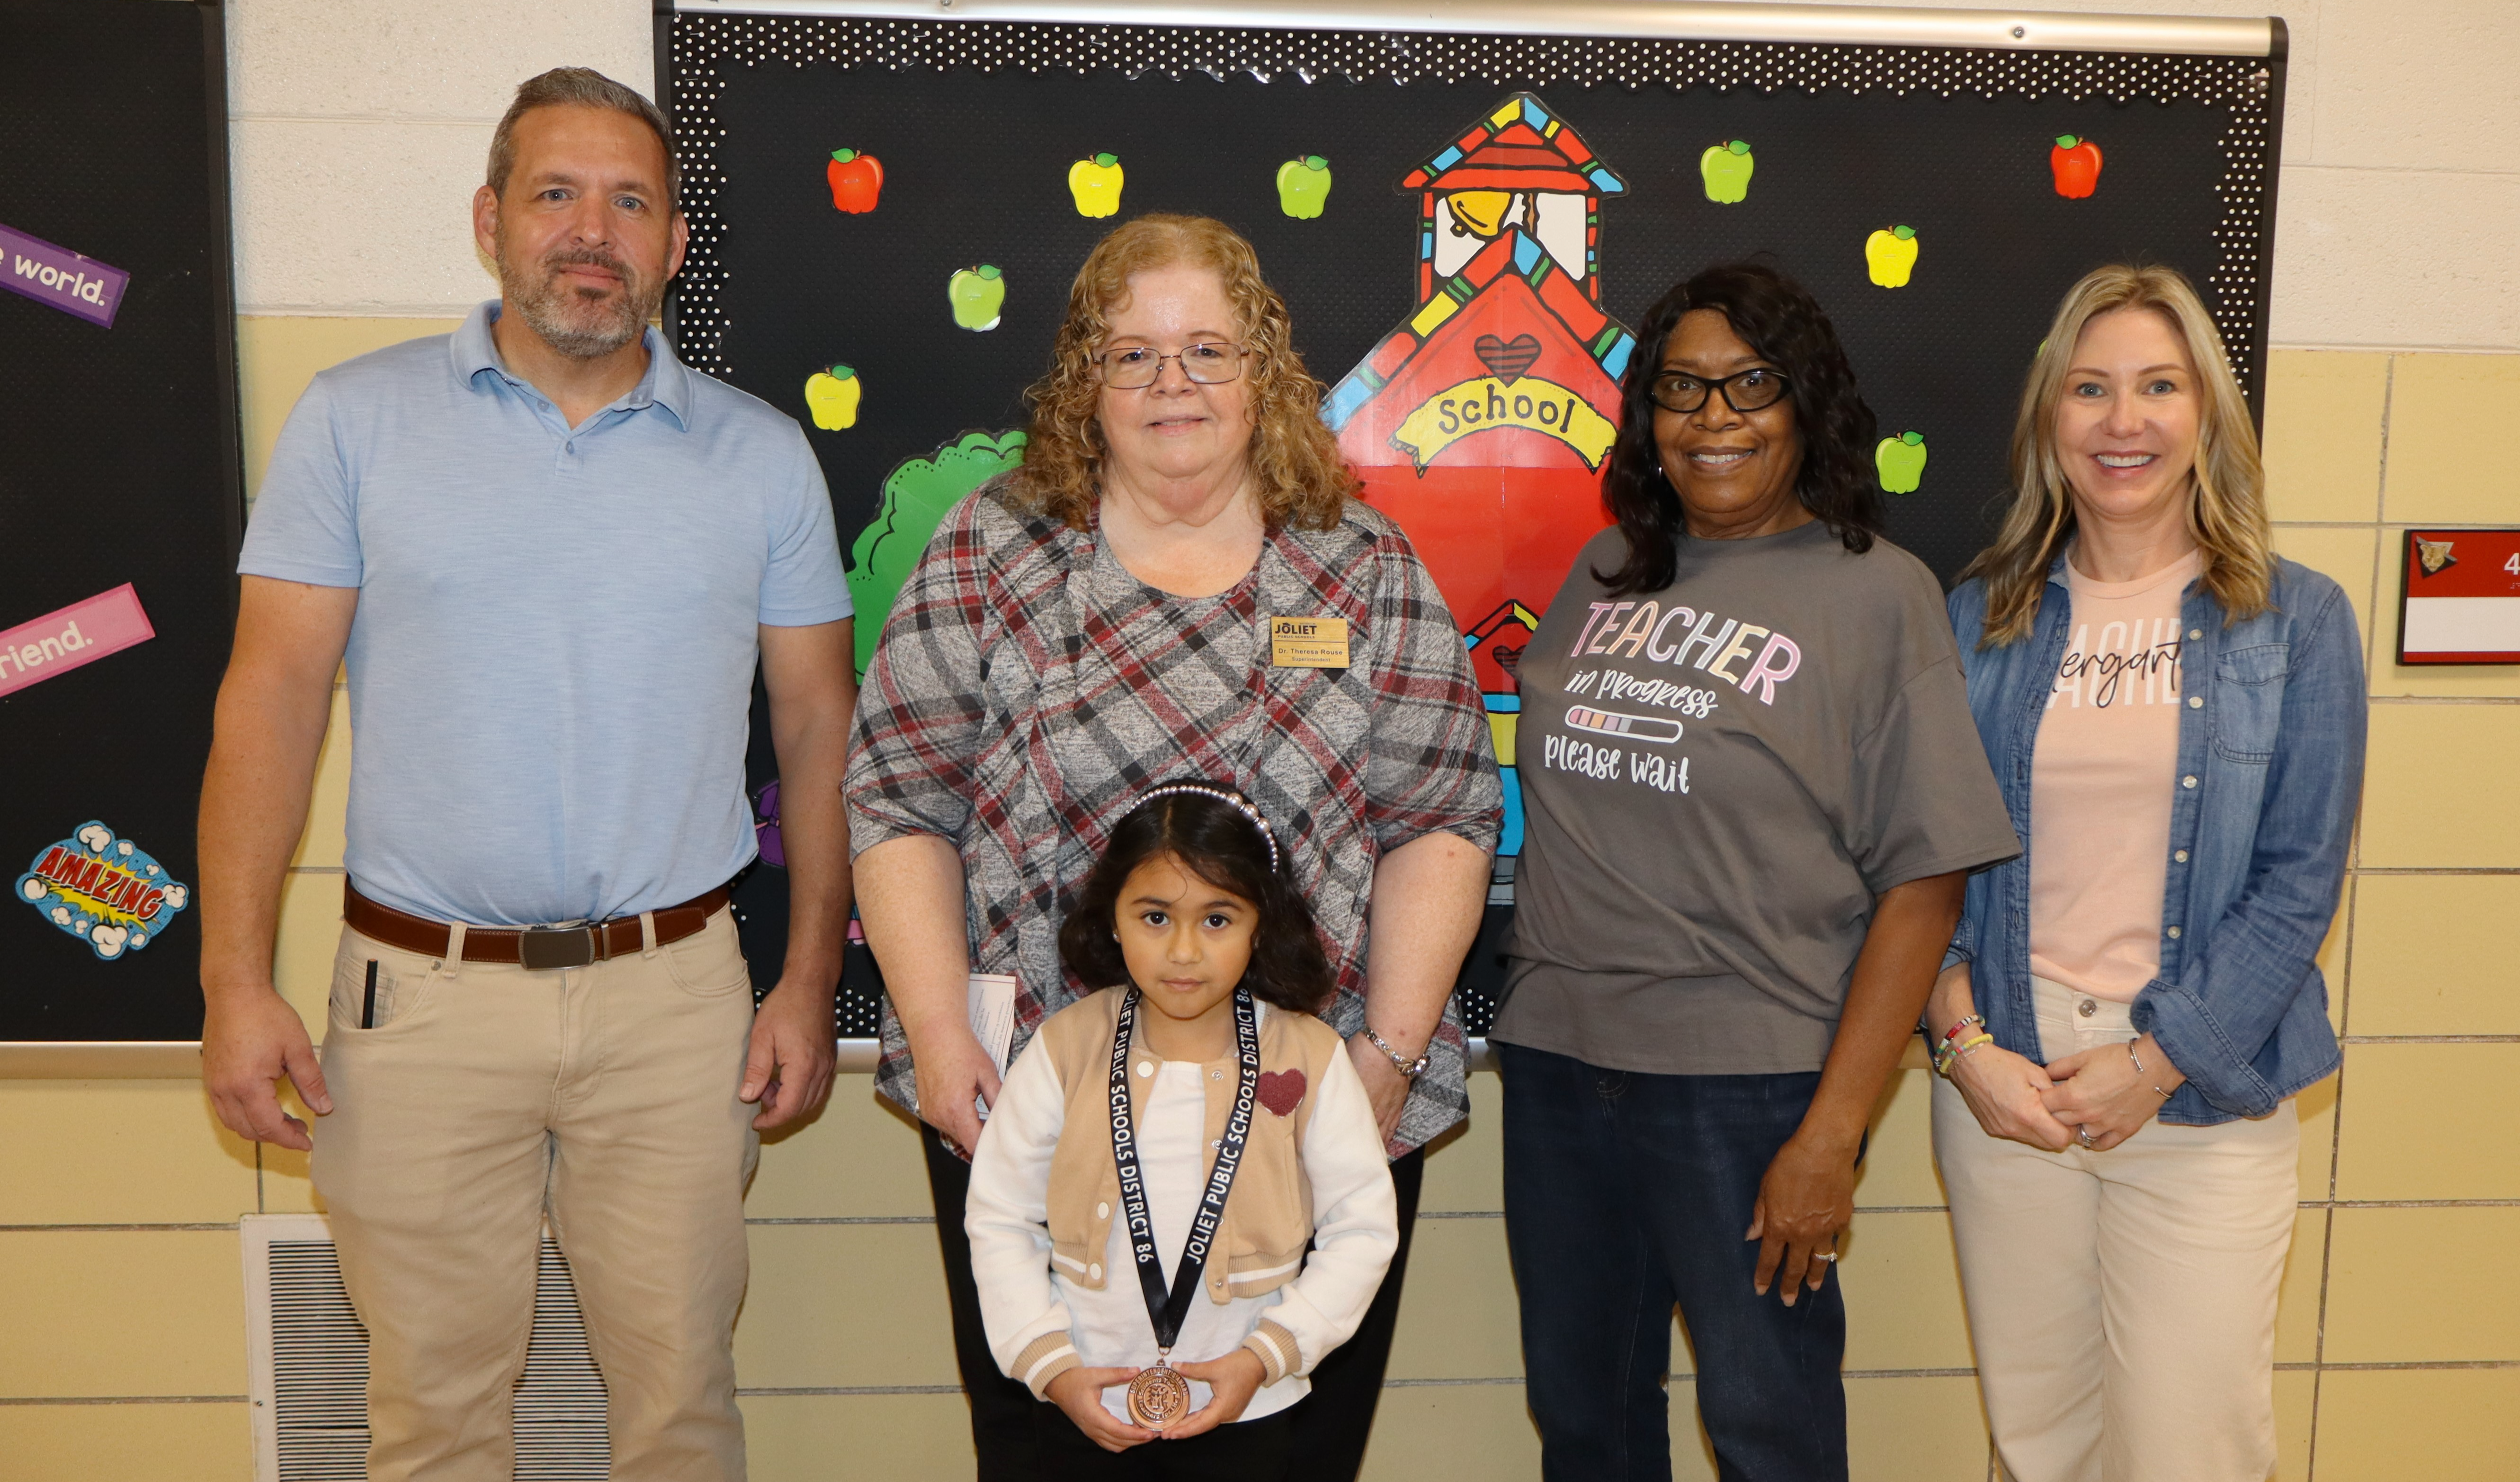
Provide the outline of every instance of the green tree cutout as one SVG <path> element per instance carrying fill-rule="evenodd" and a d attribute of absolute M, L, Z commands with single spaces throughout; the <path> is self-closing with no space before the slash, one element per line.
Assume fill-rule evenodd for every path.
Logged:
<path fill-rule="evenodd" d="M 955 504 L 993 477 L 1018 465 L 1026 438 L 1021 430 L 995 432 L 972 430 L 937 448 L 931 456 L 906 458 L 885 476 L 878 512 L 852 543 L 847 584 L 855 610 L 855 670 L 863 680 L 900 587 L 924 552 L 938 524 Z"/>

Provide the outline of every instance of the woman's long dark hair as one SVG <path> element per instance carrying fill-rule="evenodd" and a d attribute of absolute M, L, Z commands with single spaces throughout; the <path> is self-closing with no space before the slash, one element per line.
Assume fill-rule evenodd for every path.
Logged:
<path fill-rule="evenodd" d="M 1867 551 L 1883 528 L 1883 512 L 1871 472 L 1877 418 L 1862 397 L 1833 325 L 1813 296 L 1795 280 L 1761 262 L 1741 261 L 1708 267 L 1664 294 L 1646 313 L 1622 383 L 1623 418 L 1603 477 L 1604 506 L 1627 537 L 1629 560 L 1613 573 L 1595 572 L 1615 597 L 1662 589 L 1674 580 L 1678 541 L 1687 537 L 1680 502 L 1664 475 L 1653 434 L 1656 408 L 1648 393 L 1674 331 L 1685 314 L 1701 308 L 1721 311 L 1741 339 L 1787 378 L 1803 455 L 1795 491 L 1802 505 L 1855 553 Z"/>
<path fill-rule="evenodd" d="M 1273 866 L 1272 842 L 1258 824 L 1223 796 L 1185 790 L 1151 798 L 1127 814 L 1113 830 L 1102 857 L 1059 929 L 1061 962 L 1084 983 L 1095 988 L 1131 982 L 1116 931 L 1118 898 L 1133 871 L 1152 857 L 1170 856 L 1192 875 L 1257 907 L 1251 954 L 1242 982 L 1260 1000 L 1288 1010 L 1315 1014 L 1330 1001 L 1335 984 L 1310 911 L 1284 865 Z M 1183 781 L 1238 799 L 1241 794 L 1209 782 Z"/>

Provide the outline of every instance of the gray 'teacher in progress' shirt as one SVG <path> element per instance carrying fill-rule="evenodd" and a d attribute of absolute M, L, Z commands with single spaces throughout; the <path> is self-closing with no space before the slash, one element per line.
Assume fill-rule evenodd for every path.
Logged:
<path fill-rule="evenodd" d="M 1820 521 L 1744 540 L 1681 540 L 1674 583 L 1660 591 L 1612 600 L 1593 573 L 1624 563 L 1626 538 L 1613 527 L 1587 544 L 1517 668 L 1523 703 L 1515 748 L 1526 820 L 1508 994 L 1491 1037 L 1614 1069 L 1662 1074 L 1793 1073 L 1822 1068 L 1878 893 L 1909 880 L 1990 865 L 2019 850 L 1976 734 L 1939 584 L 1917 560 L 1883 540 L 1856 556 Z"/>

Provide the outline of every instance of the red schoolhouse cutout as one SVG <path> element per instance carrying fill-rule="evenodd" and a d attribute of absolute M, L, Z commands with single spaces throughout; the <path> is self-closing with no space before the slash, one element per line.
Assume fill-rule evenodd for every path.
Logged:
<path fill-rule="evenodd" d="M 1399 190 L 1419 196 L 1418 307 L 1332 389 L 1324 413 L 1365 484 L 1364 498 L 1400 523 L 1429 567 L 1459 622 L 1490 712 L 1501 764 L 1511 770 L 1519 702 L 1513 664 L 1583 545 L 1606 523 L 1598 484 L 1620 413 L 1619 380 L 1635 345 L 1632 332 L 1599 308 L 1599 205 L 1628 187 L 1537 96 L 1517 92 L 1401 179 Z M 1508 769 L 1506 854 L 1518 852 L 1520 814 L 1517 781 Z"/>

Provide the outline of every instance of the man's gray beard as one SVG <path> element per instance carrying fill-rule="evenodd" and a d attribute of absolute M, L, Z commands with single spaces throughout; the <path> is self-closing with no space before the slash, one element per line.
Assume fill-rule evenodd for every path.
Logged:
<path fill-rule="evenodd" d="M 521 270 L 502 251 L 499 262 L 504 301 L 555 351 L 568 358 L 590 360 L 609 355 L 640 337 L 661 300 L 661 289 L 646 289 L 625 276 L 625 292 L 617 298 L 591 303 L 555 282 L 554 263 L 548 260 L 536 270 Z"/>

